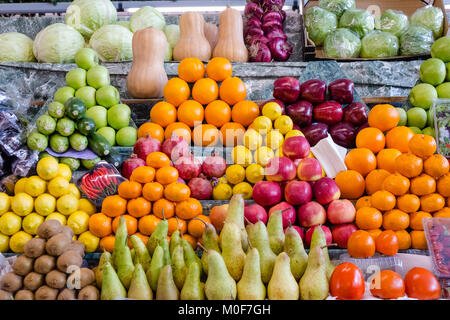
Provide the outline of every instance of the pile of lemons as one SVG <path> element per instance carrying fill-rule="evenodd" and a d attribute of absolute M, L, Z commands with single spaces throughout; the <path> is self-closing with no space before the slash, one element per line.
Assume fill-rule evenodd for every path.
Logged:
<path fill-rule="evenodd" d="M 16 253 L 22 253 L 26 242 L 33 238 L 39 225 L 46 220 L 53 219 L 60 221 L 62 225 L 67 225 L 73 229 L 75 238 L 84 243 L 86 247 L 86 251 L 90 250 L 95 251 L 98 245 L 99 239 L 88 232 L 89 216 L 96 212 L 96 208 L 89 200 L 80 198 L 80 192 L 75 184 L 71 183 L 71 170 L 66 164 L 58 163 L 53 157 L 44 157 L 38 163 L 36 169 L 38 175 L 22 178 L 16 182 L 14 189 L 14 196 L 9 196 L 4 193 L 0 193 L 0 252 L 6 252 L 10 250 Z"/>

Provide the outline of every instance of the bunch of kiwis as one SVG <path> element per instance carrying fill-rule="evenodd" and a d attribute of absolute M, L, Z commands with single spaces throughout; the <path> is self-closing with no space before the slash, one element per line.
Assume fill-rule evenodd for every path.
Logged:
<path fill-rule="evenodd" d="M 70 227 L 62 226 L 59 221 L 51 219 L 41 224 L 37 230 L 38 237 L 29 240 L 24 247 L 24 254 L 18 257 L 13 265 L 13 271 L 4 275 L 0 281 L 0 301 L 9 299 L 20 300 L 99 300 L 99 291 L 95 285 L 95 274 L 90 268 L 81 268 L 86 247 L 79 241 L 73 241 L 73 232 Z"/>

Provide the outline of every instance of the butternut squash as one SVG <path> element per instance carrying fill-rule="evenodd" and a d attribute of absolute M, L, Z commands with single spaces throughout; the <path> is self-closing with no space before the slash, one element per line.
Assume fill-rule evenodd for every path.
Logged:
<path fill-rule="evenodd" d="M 209 60 L 211 57 L 211 47 L 205 36 L 204 27 L 205 22 L 203 17 L 200 13 L 194 12 L 187 12 L 182 14 L 179 21 L 180 33 L 180 38 L 173 50 L 173 56 L 174 60 L 179 61 L 183 60 L 185 58 L 190 58 L 194 57 L 203 60 Z"/>
<path fill-rule="evenodd" d="M 209 23 L 205 23 L 204 27 L 204 31 L 206 39 L 207 39 L 210 44 L 212 50 L 214 50 L 218 40 L 218 28 L 215 24 Z"/>
<path fill-rule="evenodd" d="M 168 79 L 167 75 L 164 68 L 164 59 L 168 44 L 165 34 L 160 30 L 149 26 L 148 28 L 136 31 L 133 36 L 132 43 L 133 57 L 133 63 L 130 71 L 127 77 L 127 88 L 130 95 L 136 98 L 157 98 L 163 96 L 163 89 Z"/>
<path fill-rule="evenodd" d="M 248 62 L 248 51 L 245 45 L 243 35 L 243 20 L 239 11 L 229 7 L 220 14 L 219 23 L 219 34 L 218 41 L 213 52 L 213 57 L 224 57 L 233 62 Z"/>

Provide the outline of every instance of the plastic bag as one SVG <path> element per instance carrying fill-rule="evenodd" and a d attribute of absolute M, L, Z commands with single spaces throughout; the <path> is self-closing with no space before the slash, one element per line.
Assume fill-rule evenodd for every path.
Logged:
<path fill-rule="evenodd" d="M 339 28 L 347 28 L 356 33 L 361 39 L 375 29 L 375 17 L 366 10 L 358 9 L 352 9 L 344 12 L 342 16 L 339 21 Z"/>
<path fill-rule="evenodd" d="M 431 50 L 431 47 L 434 41 L 434 39 L 432 31 L 420 25 L 411 24 L 406 30 L 400 37 L 400 55 L 416 55 L 429 54 Z"/>
<path fill-rule="evenodd" d="M 399 47 L 399 43 L 398 38 L 394 35 L 390 33 L 376 30 L 378 31 L 373 31 L 362 39 L 361 54 L 361 58 L 380 58 L 396 56 L 398 55 Z"/>
<path fill-rule="evenodd" d="M 323 9 L 325 9 L 332 12 L 338 16 L 339 17 L 341 17 L 345 10 L 353 9 L 356 7 L 355 2 L 355 0 L 320 0 L 319 3 L 319 7 Z"/>
<path fill-rule="evenodd" d="M 329 11 L 316 6 L 308 9 L 305 14 L 305 26 L 308 33 L 309 38 L 313 41 L 316 46 L 321 46 L 329 33 L 337 28 L 338 21 L 336 15 Z"/>
<path fill-rule="evenodd" d="M 446 278 L 450 279 L 450 218 L 424 218 L 422 221 L 428 246 L 433 263 L 433 267 L 434 273 L 440 278 Z"/>
<path fill-rule="evenodd" d="M 448 159 L 450 159 L 450 99 L 436 99 L 432 108 L 434 110 L 435 124 L 437 147 L 437 152 Z"/>
<path fill-rule="evenodd" d="M 380 25 L 379 29 L 385 32 L 389 32 L 395 35 L 395 36 L 399 36 L 407 29 L 409 24 L 408 20 L 408 16 L 406 16 L 402 11 L 398 11 L 389 9 L 384 11 L 380 18 Z"/>
<path fill-rule="evenodd" d="M 348 29 L 344 28 L 339 28 L 330 33 L 325 40 L 324 45 L 324 51 L 326 56 L 332 58 L 354 58 L 359 57 L 360 52 L 361 48 L 361 42 L 358 36 L 354 33 Z"/>
<path fill-rule="evenodd" d="M 411 23 L 419 24 L 431 30 L 432 30 L 435 39 L 436 39 L 442 36 L 443 31 L 444 15 L 441 8 L 435 7 L 428 5 L 415 11 L 411 17 Z"/>

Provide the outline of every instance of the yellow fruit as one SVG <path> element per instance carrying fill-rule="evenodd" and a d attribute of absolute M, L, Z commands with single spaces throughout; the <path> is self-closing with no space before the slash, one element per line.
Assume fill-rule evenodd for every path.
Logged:
<path fill-rule="evenodd" d="M 51 180 L 48 184 L 48 192 L 55 197 L 58 198 L 68 193 L 69 189 L 69 183 L 65 178 L 61 177 L 55 177 L 55 178 Z"/>
<path fill-rule="evenodd" d="M 5 213 L 9 211 L 10 210 L 10 206 L 11 202 L 10 197 L 5 193 L 0 192 L 0 216 Z"/>
<path fill-rule="evenodd" d="M 78 241 L 79 241 L 85 245 L 85 252 L 89 253 L 94 252 L 97 250 L 99 243 L 100 239 L 88 231 L 87 231 L 83 233 L 78 237 Z"/>
<path fill-rule="evenodd" d="M 293 129 L 295 130 L 291 130 L 285 134 L 285 139 L 286 139 L 290 137 L 299 136 L 303 136 L 304 138 L 304 134 L 299 130 Z"/>
<path fill-rule="evenodd" d="M 29 179 L 25 177 L 20 179 L 16 182 L 16 183 L 14 187 L 14 194 L 16 194 L 20 193 L 25 192 L 25 186 L 28 180 Z"/>
<path fill-rule="evenodd" d="M 57 160 L 52 157 L 47 157 L 43 158 L 37 163 L 36 170 L 39 176 L 40 177 L 45 180 L 50 180 L 54 178 L 58 175 L 59 168 L 59 164 Z"/>
<path fill-rule="evenodd" d="M 241 182 L 233 187 L 232 192 L 233 190 L 233 195 L 238 194 L 242 194 L 244 200 L 248 200 L 252 198 L 252 187 L 249 183 L 245 182 Z"/>
<path fill-rule="evenodd" d="M 232 188 L 229 184 L 223 183 L 218 183 L 213 189 L 213 199 L 216 200 L 228 200 L 232 197 L 233 193 Z"/>
<path fill-rule="evenodd" d="M 95 205 L 87 199 L 83 198 L 78 200 L 78 210 L 86 212 L 89 215 L 91 215 L 97 212 Z"/>
<path fill-rule="evenodd" d="M 27 242 L 32 239 L 31 235 L 23 231 L 20 231 L 11 236 L 9 243 L 9 245 L 11 249 L 14 253 L 23 253 L 24 251 L 24 247 Z"/>
<path fill-rule="evenodd" d="M 25 186 L 25 192 L 31 196 L 36 197 L 45 192 L 47 184 L 44 180 L 37 176 L 32 176 L 30 177 L 29 177 L 27 182 Z"/>
<path fill-rule="evenodd" d="M 229 182 L 233 184 L 237 184 L 245 180 L 246 172 L 245 168 L 240 165 L 236 164 L 233 165 L 229 166 L 226 170 L 225 174 L 228 181 Z"/>
<path fill-rule="evenodd" d="M 257 149 L 254 155 L 255 160 L 259 165 L 263 166 L 263 167 L 267 165 L 270 159 L 274 157 L 274 153 L 273 150 L 268 147 L 264 146 Z"/>
<path fill-rule="evenodd" d="M 0 233 L 0 251 L 1 253 L 8 252 L 9 248 L 9 237 L 6 235 Z"/>
<path fill-rule="evenodd" d="M 42 216 L 46 216 L 55 211 L 56 205 L 56 198 L 51 195 L 47 193 L 44 193 L 36 198 L 34 202 L 34 207 L 36 212 Z"/>
<path fill-rule="evenodd" d="M 286 115 L 282 115 L 275 120 L 274 124 L 274 128 L 280 131 L 281 134 L 286 134 L 293 129 L 293 123 L 292 119 L 288 116 Z"/>
<path fill-rule="evenodd" d="M 58 166 L 58 171 L 57 176 L 65 178 L 68 182 L 70 182 L 72 175 L 72 174 L 71 170 L 69 166 L 63 163 L 59 163 Z"/>
<path fill-rule="evenodd" d="M 28 234 L 35 235 L 38 227 L 44 220 L 44 217 L 36 213 L 31 213 L 24 218 L 22 222 L 22 227 L 24 231 L 28 233 Z"/>
<path fill-rule="evenodd" d="M 284 137 L 279 131 L 275 130 L 270 132 L 267 135 L 266 141 L 266 145 L 273 150 L 274 150 L 278 149 L 282 147 L 284 141 Z"/>
<path fill-rule="evenodd" d="M 89 216 L 86 212 L 80 211 L 76 211 L 70 215 L 67 221 L 67 225 L 71 228 L 76 235 L 80 234 L 88 230 L 89 224 Z"/>
<path fill-rule="evenodd" d="M 13 212 L 20 216 L 25 216 L 30 213 L 32 213 L 34 200 L 33 199 L 29 194 L 25 193 L 19 193 L 14 196 L 11 200 L 11 208 Z"/>
<path fill-rule="evenodd" d="M 253 122 L 253 128 L 261 134 L 265 134 L 271 130 L 272 128 L 272 120 L 266 116 L 258 116 Z"/>
<path fill-rule="evenodd" d="M 282 149 L 283 148 L 281 148 L 277 149 L 274 153 L 274 157 L 283 157 L 284 155 Z"/>
<path fill-rule="evenodd" d="M 70 184 L 69 185 L 68 193 L 71 194 L 72 194 L 79 199 L 81 198 L 81 196 L 80 192 L 78 188 L 75 184 L 72 183 Z"/>
<path fill-rule="evenodd" d="M 0 217 L 0 233 L 1 233 L 8 236 L 12 235 L 18 232 L 21 228 L 21 224 L 22 220 L 20 216 L 17 215 L 12 212 L 7 212 Z"/>
<path fill-rule="evenodd" d="M 262 137 L 256 130 L 250 129 L 249 131 L 248 129 L 244 135 L 244 143 L 245 147 L 252 151 L 255 150 L 262 145 L 263 138 Z"/>
<path fill-rule="evenodd" d="M 56 204 L 57 210 L 60 213 L 67 216 L 71 214 L 77 210 L 78 208 L 78 199 L 72 194 L 65 194 L 57 200 Z"/>
<path fill-rule="evenodd" d="M 246 168 L 246 179 L 251 183 L 255 184 L 255 183 L 264 179 L 264 169 L 261 165 L 257 164 L 252 164 Z"/>
<path fill-rule="evenodd" d="M 271 120 L 273 121 L 275 120 L 282 115 L 282 109 L 280 105 L 275 102 L 269 102 L 264 105 L 262 109 L 262 114 L 267 117 Z"/>
<path fill-rule="evenodd" d="M 232 159 L 234 164 L 237 164 L 246 167 L 252 163 L 253 159 L 252 154 L 250 150 L 243 146 L 237 146 L 233 148 L 232 153 Z"/>
<path fill-rule="evenodd" d="M 59 221 L 61 224 L 62 225 L 66 225 L 66 220 L 67 220 L 65 216 L 57 212 L 54 212 L 50 214 L 45 218 L 45 221 L 52 219 Z"/>

